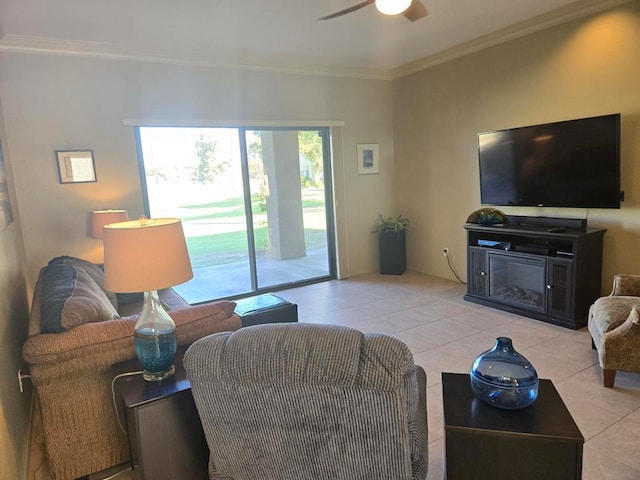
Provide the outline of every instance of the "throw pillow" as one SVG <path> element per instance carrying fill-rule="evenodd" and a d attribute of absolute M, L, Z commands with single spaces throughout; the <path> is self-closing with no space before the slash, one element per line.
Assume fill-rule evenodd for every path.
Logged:
<path fill-rule="evenodd" d="M 103 291 L 116 310 L 119 308 L 119 300 L 116 293 L 105 290 L 104 285 L 104 271 L 100 266 L 86 260 L 69 256 L 60 256 L 53 259 L 49 262 L 49 265 L 54 264 L 61 264 L 59 263 L 70 265 L 77 269 L 82 269 L 90 276 Z"/>
<path fill-rule="evenodd" d="M 41 323 L 41 333 L 59 333 L 82 323 L 98 322 L 119 317 L 117 311 L 104 292 L 91 276 L 84 269 L 65 263 L 57 262 L 48 265 L 42 272 Z"/>

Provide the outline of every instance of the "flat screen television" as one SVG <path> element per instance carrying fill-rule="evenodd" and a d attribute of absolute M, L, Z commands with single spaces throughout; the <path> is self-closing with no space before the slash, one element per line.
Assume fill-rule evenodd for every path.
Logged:
<path fill-rule="evenodd" d="M 482 133 L 478 134 L 481 203 L 485 205 L 508 206 L 529 206 L 595 208 L 620 208 L 621 195 L 620 186 L 620 114 L 607 115 Z"/>

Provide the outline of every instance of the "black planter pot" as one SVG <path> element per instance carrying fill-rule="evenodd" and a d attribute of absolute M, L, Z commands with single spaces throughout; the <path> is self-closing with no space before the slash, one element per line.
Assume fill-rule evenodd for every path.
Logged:
<path fill-rule="evenodd" d="M 380 260 L 380 274 L 402 275 L 406 270 L 406 243 L 405 230 L 398 232 L 384 232 L 379 234 Z"/>

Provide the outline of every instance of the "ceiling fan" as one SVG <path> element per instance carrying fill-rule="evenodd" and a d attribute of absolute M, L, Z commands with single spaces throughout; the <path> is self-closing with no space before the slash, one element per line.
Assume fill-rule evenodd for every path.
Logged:
<path fill-rule="evenodd" d="M 367 0 L 361 3 L 340 11 L 324 17 L 319 18 L 319 20 L 326 20 L 342 16 L 373 4 L 375 5 L 379 12 L 388 15 L 396 15 L 402 13 L 411 21 L 415 21 L 427 15 L 427 8 L 418 0 Z"/>

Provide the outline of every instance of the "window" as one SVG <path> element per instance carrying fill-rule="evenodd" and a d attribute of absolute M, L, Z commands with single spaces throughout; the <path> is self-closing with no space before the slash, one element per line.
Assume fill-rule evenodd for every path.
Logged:
<path fill-rule="evenodd" d="M 194 273 L 193 280 L 174 288 L 189 304 L 274 290 L 335 277 L 335 252 L 328 128 L 217 128 L 139 127 L 137 131 L 146 215 L 153 217 L 177 217 L 182 219 Z"/>

